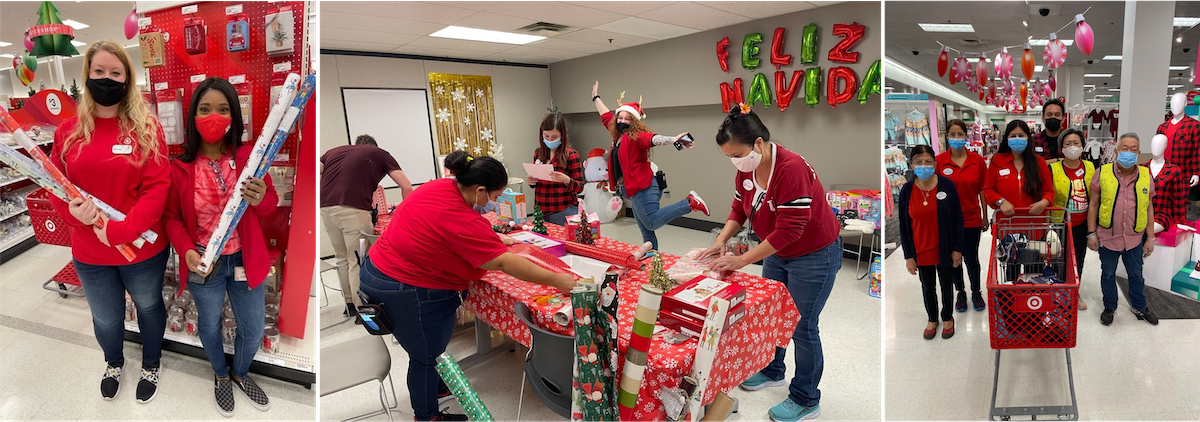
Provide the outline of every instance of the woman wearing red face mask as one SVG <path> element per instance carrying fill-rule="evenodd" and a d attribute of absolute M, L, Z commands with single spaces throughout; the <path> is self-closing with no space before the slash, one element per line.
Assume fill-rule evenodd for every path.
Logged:
<path fill-rule="evenodd" d="M 241 186 L 235 185 L 253 148 L 241 145 L 243 126 L 237 93 L 228 81 L 218 78 L 209 78 L 196 86 L 188 113 L 187 134 L 183 153 L 170 162 L 171 187 L 166 206 L 165 225 L 172 244 L 189 270 L 181 282 L 193 295 L 199 313 L 198 328 L 200 338 L 214 371 L 214 397 L 219 412 L 226 417 L 233 415 L 235 385 L 258 410 L 267 410 L 270 405 L 267 395 L 248 375 L 249 367 L 262 342 L 264 327 L 264 289 L 262 285 L 269 271 L 270 263 L 260 220 L 276 210 L 278 198 L 269 177 L 265 180 L 251 177 Z M 226 204 L 235 195 L 242 195 L 249 207 L 208 273 L 198 269 L 204 247 L 213 236 L 222 235 L 214 232 Z M 226 363 L 221 334 L 222 313 L 227 294 L 234 312 L 237 329 L 232 367 Z"/>

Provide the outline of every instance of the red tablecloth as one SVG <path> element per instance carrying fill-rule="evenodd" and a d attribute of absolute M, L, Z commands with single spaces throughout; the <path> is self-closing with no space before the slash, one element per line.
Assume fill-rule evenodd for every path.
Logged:
<path fill-rule="evenodd" d="M 714 363 L 712 378 L 703 402 L 710 403 L 718 391 L 729 391 L 767 365 L 774 356 L 775 346 L 787 347 L 800 316 L 789 293 L 781 283 L 739 272 L 727 279 L 747 288 L 745 319 L 731 328 L 721 339 L 719 354 Z M 501 272 L 491 271 L 481 280 L 472 282 L 466 306 L 477 317 L 526 346 L 530 344 L 530 331 L 514 314 L 514 304 L 519 300 L 529 306 L 534 322 L 547 330 L 573 336 L 572 326 L 561 326 L 553 322 L 553 313 L 565 304 L 541 305 L 535 303 L 533 296 L 557 294 L 556 289 L 522 281 Z M 634 416 L 637 420 L 666 420 L 665 411 L 657 398 L 660 387 L 676 387 L 684 376 L 690 373 L 696 346 L 695 338 L 676 346 L 664 341 L 664 337 L 675 331 L 666 329 L 654 336 Z M 631 334 L 640 286 L 647 281 L 647 271 L 631 271 L 620 283 L 619 348 L 622 367 Z M 613 250 L 634 251 L 636 246 L 606 238 L 598 238 L 597 245 Z M 563 227 L 547 223 L 551 237 L 562 238 Z M 663 254 L 664 266 L 668 269 L 678 260 L 678 256 Z M 569 295 L 561 295 L 566 301 L 569 306 Z"/>

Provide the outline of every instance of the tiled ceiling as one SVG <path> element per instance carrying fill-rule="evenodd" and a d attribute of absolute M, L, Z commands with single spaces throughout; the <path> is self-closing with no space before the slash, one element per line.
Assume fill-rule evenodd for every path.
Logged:
<path fill-rule="evenodd" d="M 1034 1 L 1024 2 L 885 2 L 885 19 L 887 23 L 885 53 L 890 58 L 969 97 L 975 96 L 962 84 L 951 86 L 946 78 L 937 75 L 937 58 L 940 52 L 939 41 L 952 48 L 968 52 L 989 51 L 988 58 L 994 58 L 999 47 L 1023 44 L 1030 36 L 1039 39 L 1073 21 L 1074 16 L 1092 7 L 1085 16 L 1094 33 L 1095 46 L 1091 55 L 1084 55 L 1074 46 L 1069 47 L 1065 65 L 1082 65 L 1087 73 L 1108 73 L 1113 75 L 1107 78 L 1086 78 L 1085 83 L 1096 87 L 1085 91 L 1084 102 L 1090 101 L 1098 94 L 1119 94 L 1107 88 L 1119 88 L 1121 81 L 1121 61 L 1101 60 L 1105 55 L 1122 55 L 1125 2 L 1067 2 Z M 1176 26 L 1172 34 L 1182 36 L 1184 41 L 1172 44 L 1171 65 L 1194 66 L 1200 31 Z M 925 32 L 917 23 L 967 23 L 973 25 L 976 33 L 947 33 Z M 1181 71 L 1171 71 L 1170 85 L 1184 85 L 1167 93 L 1186 92 L 1191 86 L 1192 69 Z M 1176 2 L 1176 17 L 1200 17 L 1200 2 Z M 1014 74 L 1020 75 L 1019 65 L 1021 49 L 1009 49 L 1014 58 L 1016 70 Z M 1074 26 L 1057 33 L 1060 39 L 1074 39 Z M 1036 63 L 1042 66 L 1042 46 L 1032 46 Z M 1051 9 L 1051 15 L 1043 18 L 1037 11 L 1043 7 Z M 1048 69 L 1044 68 L 1034 76 L 1046 80 Z M 1028 21 L 1027 28 L 1021 21 Z"/>
<path fill-rule="evenodd" d="M 812 2 L 790 1 L 739 2 L 735 1 L 717 2 L 522 2 L 320 2 L 319 9 L 321 48 L 541 64 L 548 64 L 723 27 L 757 19 L 781 15 L 837 3 L 833 1 Z M 519 33 L 519 28 L 540 22 L 569 26 L 563 33 L 543 34 L 547 39 L 524 45 L 515 45 L 436 38 L 427 36 L 449 25 Z"/>

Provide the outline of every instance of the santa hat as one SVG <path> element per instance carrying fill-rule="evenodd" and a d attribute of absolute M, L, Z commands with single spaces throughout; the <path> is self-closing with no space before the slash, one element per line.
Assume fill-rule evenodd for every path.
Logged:
<path fill-rule="evenodd" d="M 617 108 L 615 114 L 618 114 L 622 111 L 628 112 L 634 117 L 640 120 L 642 120 L 647 117 L 642 110 L 642 108 L 639 102 L 630 102 L 623 104 Z"/>
<path fill-rule="evenodd" d="M 588 153 L 587 159 L 590 159 L 598 157 L 603 157 L 605 153 L 605 150 L 599 148 L 595 148 Z"/>

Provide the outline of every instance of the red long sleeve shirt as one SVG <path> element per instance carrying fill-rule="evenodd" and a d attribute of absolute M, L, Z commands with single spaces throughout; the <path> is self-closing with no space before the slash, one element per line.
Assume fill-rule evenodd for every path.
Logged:
<path fill-rule="evenodd" d="M 1011 153 L 997 153 L 992 157 L 992 161 L 987 171 L 983 192 L 988 205 L 996 210 L 996 202 L 1002 198 L 1009 202 L 1016 208 L 1027 207 L 1044 198 L 1052 204 L 1055 194 L 1052 177 L 1044 159 L 1036 156 L 1036 163 L 1025 162 L 1024 167 L 1034 166 L 1038 171 L 1042 195 L 1033 199 L 1024 193 L 1023 186 L 1026 181 L 1023 175 L 1016 170 Z"/>
<path fill-rule="evenodd" d="M 735 178 L 735 194 L 729 219 L 745 226 L 746 220 L 752 217 L 752 230 L 762 239 L 767 241 L 778 250 L 775 255 L 785 259 L 799 257 L 821 249 L 837 240 L 841 227 L 826 199 L 824 189 L 815 171 L 803 157 L 773 142 L 774 160 L 768 184 L 760 200 L 756 194 L 757 190 L 753 172 L 738 172 Z"/>
<path fill-rule="evenodd" d="M 170 182 L 166 145 L 161 127 L 157 127 L 156 140 L 161 156 L 139 165 L 130 160 L 141 153 L 133 132 L 121 133 L 118 118 L 94 118 L 95 126 L 89 143 L 76 143 L 69 152 L 62 150 L 65 140 L 77 123 L 77 118 L 70 118 L 57 128 L 51 159 L 72 183 L 127 215 L 124 221 L 110 221 L 105 229 L 111 245 L 130 243 L 148 229 L 160 234 L 156 243 L 146 242 L 142 248 L 135 248 L 136 256 L 133 262 L 140 262 L 161 252 L 168 243 L 162 220 Z M 52 204 L 70 228 L 73 257 L 86 264 L 104 266 L 125 265 L 129 263 L 116 248 L 102 244 L 91 227 L 83 225 L 71 214 L 67 203 L 51 196 Z M 116 154 L 127 145 L 132 147 L 132 154 Z"/>

